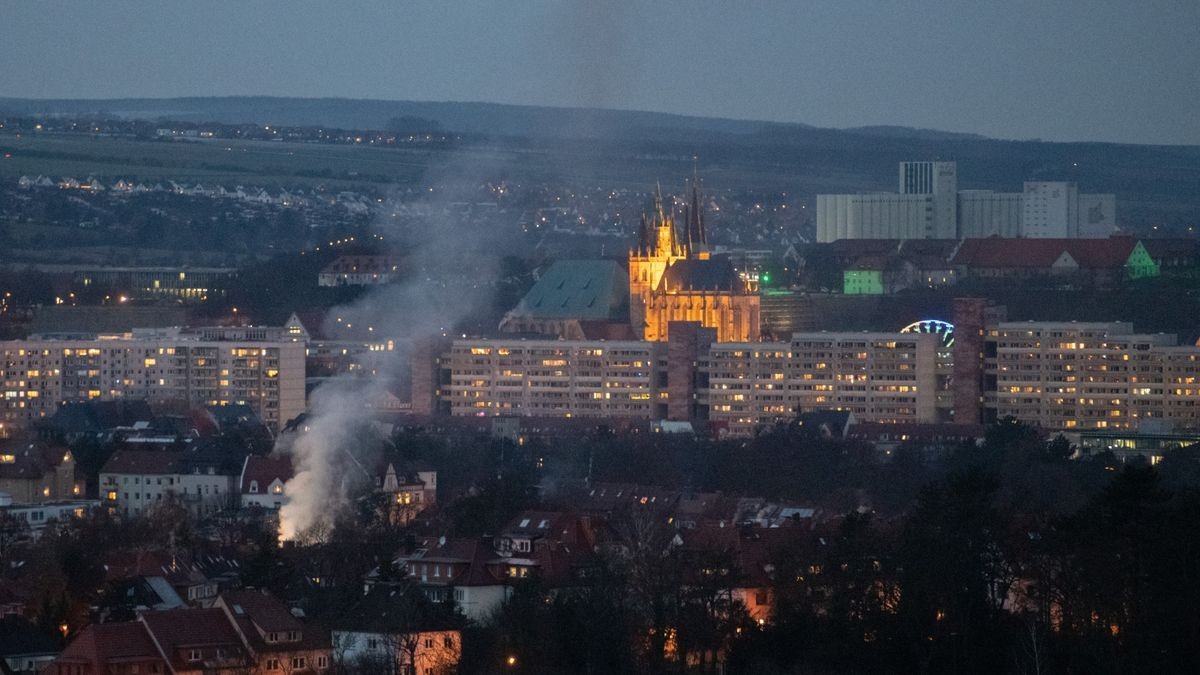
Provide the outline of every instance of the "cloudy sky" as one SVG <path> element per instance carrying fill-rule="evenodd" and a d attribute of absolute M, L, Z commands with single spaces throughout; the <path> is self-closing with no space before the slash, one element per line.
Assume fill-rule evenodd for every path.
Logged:
<path fill-rule="evenodd" d="M 737 118 L 800 122 L 831 127 L 889 124 L 981 133 L 1000 138 L 1200 144 L 1200 1 L 1150 0 L 903 2 L 852 0 L 770 2 L 498 1 L 270 1 L 73 2 L 5 0 L 0 23 L 0 97 L 79 98 L 253 95 L 471 101 L 622 108 Z"/>

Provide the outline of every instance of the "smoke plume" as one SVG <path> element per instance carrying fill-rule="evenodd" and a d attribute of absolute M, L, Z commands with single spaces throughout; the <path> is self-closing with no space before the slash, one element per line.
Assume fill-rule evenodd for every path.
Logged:
<path fill-rule="evenodd" d="M 352 335 L 363 341 L 392 346 L 387 352 L 369 352 L 370 363 L 363 363 L 357 374 L 344 374 L 323 382 L 310 394 L 308 415 L 294 436 L 281 435 L 275 452 L 291 455 L 295 475 L 283 487 L 287 499 L 280 511 L 280 540 L 321 541 L 328 539 L 337 517 L 371 480 L 384 439 L 375 427 L 372 406 L 391 393 L 408 368 L 410 341 L 428 336 L 447 335 L 476 308 L 490 301 L 497 272 L 493 244 L 511 236 L 517 225 L 496 214 L 479 218 L 463 217 L 462 205 L 478 201 L 477 192 L 503 171 L 504 161 L 492 155 L 485 162 L 477 152 L 459 152 L 427 172 L 417 200 L 399 198 L 399 189 L 387 202 L 404 215 L 395 219 L 388 208 L 372 227 L 390 246 L 390 253 L 404 258 L 408 273 L 406 281 L 374 288 L 354 302 L 328 312 L 325 334 Z"/>

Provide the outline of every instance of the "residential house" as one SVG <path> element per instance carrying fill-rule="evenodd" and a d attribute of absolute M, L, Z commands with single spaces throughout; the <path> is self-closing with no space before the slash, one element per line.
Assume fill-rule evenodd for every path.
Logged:
<path fill-rule="evenodd" d="M 92 624 L 83 629 L 52 662 L 42 671 L 43 675 L 155 675 L 169 673 L 168 664 L 141 621 L 116 623 Z"/>
<path fill-rule="evenodd" d="M 201 609 L 190 608 L 143 613 L 139 618 L 139 623 L 143 624 L 153 643 L 173 674 L 180 675 L 190 674 L 207 675 L 214 673 L 233 675 L 244 672 L 253 666 L 253 662 L 248 649 L 222 609 L 217 608 Z"/>
<path fill-rule="evenodd" d="M 410 553 L 402 555 L 395 561 L 396 566 L 405 570 L 408 576 L 417 583 L 431 601 L 438 603 L 452 600 L 468 618 L 478 621 L 485 619 L 512 593 L 506 561 L 495 553 L 490 538 L 467 538 L 449 539 L 442 537 L 437 539 L 425 541 Z"/>
<path fill-rule="evenodd" d="M 425 462 L 406 462 L 385 458 L 378 463 L 375 472 L 376 490 L 388 496 L 388 503 L 393 505 L 391 516 L 394 522 L 409 523 L 419 512 L 436 504 L 437 484 L 437 471 Z"/>
<path fill-rule="evenodd" d="M 332 634 L 334 655 L 340 666 L 353 666 L 388 675 L 437 675 L 454 672 L 463 651 L 460 619 L 431 602 L 410 584 L 389 584 L 372 587 L 349 613 L 335 625 Z"/>
<path fill-rule="evenodd" d="M 47 632 L 21 617 L 0 618 L 0 673 L 7 675 L 35 675 L 56 658 L 60 651 L 60 636 L 52 632 Z"/>
<path fill-rule="evenodd" d="M 195 606 L 208 606 L 212 604 L 223 587 L 236 585 L 239 568 L 237 562 L 222 556 L 206 555 L 192 555 L 161 550 L 157 551 L 119 551 L 108 554 L 103 560 L 107 583 L 112 583 L 133 579 L 144 579 L 167 607 L 178 606 L 177 597 Z"/>
<path fill-rule="evenodd" d="M 206 515 L 222 510 L 237 496 L 236 487 L 244 461 L 243 457 L 220 452 L 208 446 L 187 451 L 117 450 L 100 471 L 100 496 L 109 507 L 124 515 L 138 515 L 164 499 L 179 498 L 193 515 Z"/>
<path fill-rule="evenodd" d="M 246 455 L 238 483 L 242 508 L 257 507 L 277 512 L 288 500 L 283 488 L 294 474 L 290 455 L 276 455 L 270 456 Z"/>
<path fill-rule="evenodd" d="M 298 674 L 324 672 L 331 667 L 332 657 L 328 632 L 315 626 L 305 624 L 279 600 L 263 591 L 248 589 L 222 593 L 214 606 L 223 611 L 240 636 L 258 667 L 258 672 L 267 675 L 274 673 Z"/>
<path fill-rule="evenodd" d="M 0 441 L 0 491 L 9 495 L 14 502 L 33 503 L 78 499 L 84 494 L 85 484 L 84 477 L 77 474 L 75 458 L 67 447 L 49 442 L 25 440 Z"/>
<path fill-rule="evenodd" d="M 88 512 L 100 506 L 99 500 L 67 500 L 30 503 L 15 503 L 6 493 L 0 492 L 0 513 L 25 523 L 28 527 L 31 535 L 37 536 L 51 523 L 63 522 L 72 518 L 82 517 Z"/>

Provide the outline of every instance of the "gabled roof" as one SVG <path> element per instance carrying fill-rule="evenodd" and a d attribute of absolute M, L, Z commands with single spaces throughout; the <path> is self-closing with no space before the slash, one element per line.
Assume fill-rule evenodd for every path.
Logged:
<path fill-rule="evenodd" d="M 618 319 L 627 300 L 628 288 L 628 274 L 617 262 L 610 260 L 558 260 L 551 265 L 512 311 L 511 315 L 539 319 L 566 319 L 597 320 Z"/>
<path fill-rule="evenodd" d="M 221 601 L 231 609 L 235 617 L 244 617 L 253 623 L 263 632 L 303 631 L 303 625 L 281 601 L 263 591 L 253 590 L 238 590 L 221 593 Z"/>
<path fill-rule="evenodd" d="M 243 643 L 223 610 L 214 608 L 206 609 L 187 608 L 142 613 L 140 619 L 155 642 L 162 648 L 176 671 L 197 669 L 200 664 L 188 662 L 183 650 L 191 648 L 220 647 L 226 651 L 226 658 L 236 658 L 244 655 Z"/>
<path fill-rule="evenodd" d="M 122 426 L 132 426 L 135 422 L 152 421 L 155 417 L 145 400 L 123 400 L 101 401 L 90 401 L 65 402 L 60 404 L 54 415 L 44 422 L 45 426 L 64 434 L 94 433 Z"/>
<path fill-rule="evenodd" d="M 952 260 L 955 265 L 983 268 L 1049 268 L 1066 253 L 1083 269 L 1109 269 L 1123 267 L 1138 241 L 1130 237 L 1117 236 L 1104 239 L 1067 239 L 1003 238 L 969 239 L 964 241 Z"/>
<path fill-rule="evenodd" d="M 506 524 L 502 530 L 504 536 L 510 536 L 536 538 L 546 537 L 556 541 L 566 538 L 574 538 L 574 533 L 576 517 L 566 513 L 549 511 L 537 511 L 529 510 L 520 513 Z"/>
<path fill-rule="evenodd" d="M 107 672 L 105 666 L 112 661 L 134 661 L 153 660 L 165 666 L 158 651 L 143 624 L 137 621 L 128 622 L 88 625 L 63 651 L 57 660 L 72 663 L 89 663 L 97 666 L 97 672 Z"/>
<path fill-rule="evenodd" d="M 69 451 L 66 447 L 39 441 L 8 440 L 0 442 L 0 454 L 13 456 L 14 461 L 10 463 L 0 462 L 0 479 L 11 480 L 38 480 L 61 463 Z"/>
<path fill-rule="evenodd" d="M 162 451 L 134 450 L 118 449 L 109 459 L 101 469 L 101 473 L 120 474 L 167 474 L 175 472 L 177 463 L 183 458 L 184 453 L 180 451 Z"/>
<path fill-rule="evenodd" d="M 265 493 L 268 487 L 277 479 L 284 483 L 291 479 L 294 474 L 290 455 L 281 455 L 270 457 L 254 455 L 247 455 L 241 477 L 241 493 L 250 494 L 250 482 L 257 482 L 259 493 Z"/>
<path fill-rule="evenodd" d="M 418 550 L 411 555 L 402 557 L 402 561 L 420 564 L 439 563 L 453 565 L 452 574 L 442 577 L 444 584 L 458 586 L 491 586 L 504 583 L 503 577 L 497 575 L 493 564 L 499 560 L 491 546 L 491 541 L 474 538 L 466 539 L 438 539 L 436 544 Z"/>

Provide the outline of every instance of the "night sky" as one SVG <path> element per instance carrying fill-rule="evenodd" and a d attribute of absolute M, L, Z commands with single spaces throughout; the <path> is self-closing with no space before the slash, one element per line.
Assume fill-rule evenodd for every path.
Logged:
<path fill-rule="evenodd" d="M 467 101 L 636 109 L 710 116 L 787 121 L 830 127 L 888 124 L 980 133 L 999 138 L 1200 144 L 1200 3 L 1194 0 L 942 2 L 619 2 L 304 2 L 42 2 L 7 0 L 0 16 L 0 96 L 48 98 L 162 97 L 192 95 L 261 95 Z"/>

